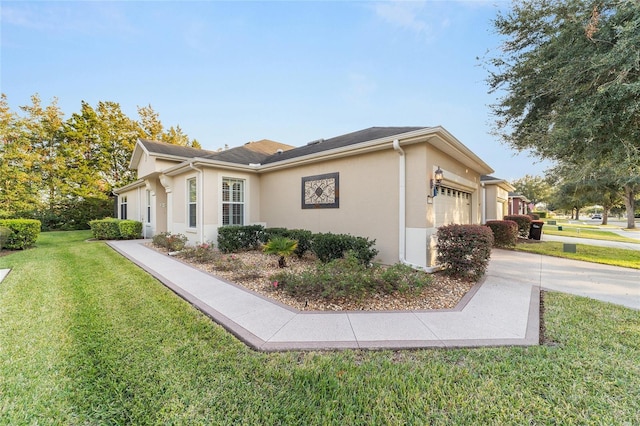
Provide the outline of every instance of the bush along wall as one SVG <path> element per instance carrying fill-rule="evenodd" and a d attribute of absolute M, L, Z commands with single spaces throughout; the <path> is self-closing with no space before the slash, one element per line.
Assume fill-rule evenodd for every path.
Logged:
<path fill-rule="evenodd" d="M 142 230 L 142 223 L 137 221 L 116 219 L 112 218 L 108 218 L 106 219 L 90 221 L 89 224 L 94 238 L 100 240 L 136 239 L 137 238 L 141 238 Z"/>
<path fill-rule="evenodd" d="M 258 249 L 272 238 L 277 236 L 289 238 L 298 242 L 295 254 L 301 258 L 309 249 L 316 255 L 321 262 L 326 263 L 336 259 L 344 258 L 347 252 L 353 252 L 356 259 L 365 265 L 369 265 L 378 254 L 378 250 L 374 248 L 375 241 L 367 238 L 345 234 L 319 233 L 314 234 L 307 230 L 298 229 L 290 230 L 283 228 L 265 228 L 260 225 L 250 225 L 248 226 L 225 226 L 218 229 L 218 237 L 217 241 L 219 250 L 226 253 Z"/>
<path fill-rule="evenodd" d="M 14 250 L 20 250 L 28 248 L 34 245 L 40 233 L 41 227 L 41 222 L 33 219 L 4 219 L 0 221 L 0 227 L 8 228 L 11 232 L 7 235 L 3 244 L 3 248 Z"/>
<path fill-rule="evenodd" d="M 448 275 L 464 278 L 479 279 L 485 273 L 490 257 L 491 251 L 494 241 L 493 233 L 490 228 L 480 225 L 458 225 L 454 224 L 440 227 L 437 232 L 437 248 L 438 252 L 437 262 L 444 267 L 443 272 Z"/>
<path fill-rule="evenodd" d="M 235 225 L 231 226 L 224 226 L 219 228 L 217 241 L 219 250 L 225 253 L 260 249 L 266 237 L 265 228 L 261 225 L 250 225 L 242 226 Z"/>
<path fill-rule="evenodd" d="M 519 237 L 524 238 L 528 238 L 529 233 L 532 219 L 529 215 L 508 215 L 503 218 L 505 220 L 510 220 L 516 222 L 518 226 Z"/>
<path fill-rule="evenodd" d="M 512 247 L 516 245 L 519 232 L 517 223 L 510 220 L 491 220 L 486 222 L 486 226 L 492 230 L 494 238 L 494 246 L 499 247 Z"/>

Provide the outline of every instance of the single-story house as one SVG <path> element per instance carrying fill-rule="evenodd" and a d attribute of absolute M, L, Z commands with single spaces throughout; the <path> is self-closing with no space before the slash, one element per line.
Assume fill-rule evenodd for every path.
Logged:
<path fill-rule="evenodd" d="M 528 205 L 531 201 L 523 195 L 519 194 L 515 192 L 509 192 L 509 215 L 525 215 L 529 213 Z"/>
<path fill-rule="evenodd" d="M 146 238 L 165 231 L 187 235 L 191 243 L 216 241 L 219 226 L 260 224 L 266 227 L 282 227 L 320 232 L 346 233 L 375 239 L 380 261 L 389 264 L 400 261 L 428 270 L 435 266 L 435 235 L 439 226 L 453 223 L 479 224 L 489 217 L 497 217 L 505 198 L 502 189 L 511 189 L 505 182 L 482 181 L 481 177 L 494 171 L 469 149 L 442 127 L 374 127 L 327 139 L 317 139 L 297 148 L 267 140 L 248 143 L 239 147 L 216 152 L 144 140 L 137 141 L 130 163 L 131 168 L 137 170 L 139 180 L 116 190 L 119 217 L 143 221 Z"/>
<path fill-rule="evenodd" d="M 482 196 L 482 204 L 483 206 L 481 223 L 485 223 L 489 220 L 502 220 L 505 215 L 509 214 L 509 193 L 516 189 L 506 180 L 487 175 L 481 176 Z"/>

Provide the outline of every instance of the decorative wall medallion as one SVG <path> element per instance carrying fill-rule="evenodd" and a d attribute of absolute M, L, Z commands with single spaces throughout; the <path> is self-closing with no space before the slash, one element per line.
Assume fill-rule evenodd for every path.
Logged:
<path fill-rule="evenodd" d="M 327 208 L 339 208 L 339 173 L 331 173 L 327 174 L 305 177 L 302 178 L 302 209 Z"/>

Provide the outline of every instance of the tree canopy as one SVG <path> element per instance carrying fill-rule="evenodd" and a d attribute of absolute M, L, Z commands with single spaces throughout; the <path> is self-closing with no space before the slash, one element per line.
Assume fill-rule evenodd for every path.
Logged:
<path fill-rule="evenodd" d="M 32 96 L 30 105 L 21 106 L 18 113 L 10 109 L 6 96 L 2 94 L 0 98 L 0 217 L 31 217 L 41 219 L 44 229 L 67 229 L 86 228 L 88 220 L 105 217 L 113 212 L 110 195 L 113 188 L 128 184 L 136 178 L 134 171 L 128 169 L 128 163 L 138 138 L 148 138 L 176 144 L 199 147 L 198 141 L 189 139 L 179 126 L 171 127 L 166 132 L 157 114 L 150 105 L 138 109 L 140 117 L 138 121 L 130 118 L 123 113 L 118 103 L 102 100 L 94 107 L 83 101 L 78 112 L 74 113 L 66 120 L 55 99 L 45 107 L 37 94 Z"/>
<path fill-rule="evenodd" d="M 506 144 L 518 150 L 530 150 L 539 157 L 553 160 L 573 167 L 574 173 L 587 175 L 596 170 L 607 170 L 625 190 L 629 227 L 633 227 L 634 200 L 640 184 L 640 3 L 634 0 L 516 0 L 508 12 L 499 14 L 493 23 L 497 32 L 505 38 L 500 55 L 486 61 L 490 74 L 488 81 L 490 91 L 501 96 L 491 109 L 496 118 L 494 130 Z"/>

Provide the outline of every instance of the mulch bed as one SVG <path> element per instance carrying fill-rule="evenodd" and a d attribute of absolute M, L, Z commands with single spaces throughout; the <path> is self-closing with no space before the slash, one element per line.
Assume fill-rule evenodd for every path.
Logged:
<path fill-rule="evenodd" d="M 302 311 L 362 311 L 419 310 L 450 309 L 454 308 L 462 298 L 477 282 L 450 278 L 441 273 L 433 274 L 434 279 L 433 283 L 425 288 L 418 294 L 376 294 L 363 298 L 346 298 L 327 300 L 319 297 L 300 299 L 291 296 L 274 286 L 270 277 L 279 271 L 277 257 L 257 251 L 230 254 L 225 256 L 234 256 L 234 262 L 240 261 L 243 266 L 234 270 L 224 270 L 216 269 L 213 264 L 205 263 L 197 263 L 184 259 L 180 260 L 202 270 L 246 288 L 263 296 Z M 293 256 L 287 258 L 288 270 L 299 271 L 313 267 L 317 259 L 307 255 L 301 259 Z"/>

